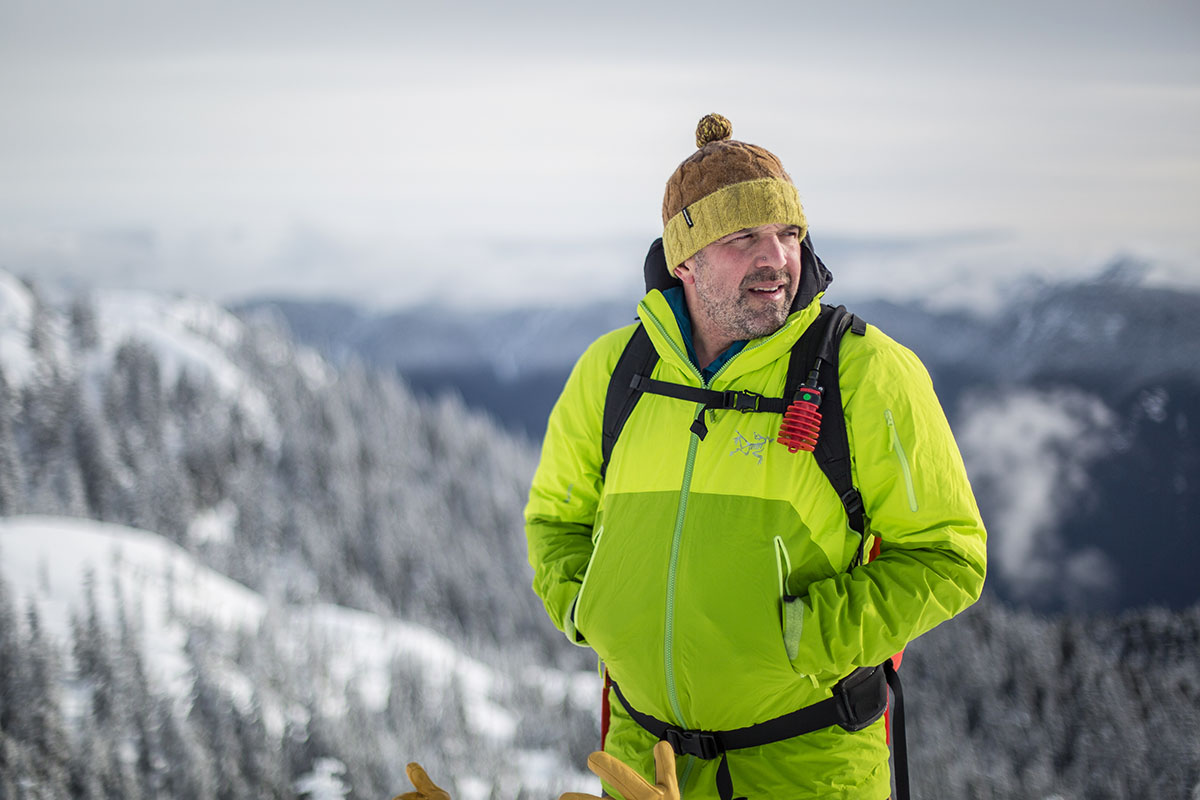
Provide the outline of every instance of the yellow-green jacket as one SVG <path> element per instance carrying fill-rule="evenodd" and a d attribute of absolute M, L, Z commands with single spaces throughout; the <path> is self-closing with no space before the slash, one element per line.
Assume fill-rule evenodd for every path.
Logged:
<path fill-rule="evenodd" d="M 781 416 L 728 410 L 707 412 L 708 435 L 702 441 L 689 430 L 699 405 L 656 395 L 643 395 L 622 430 L 603 481 L 600 476 L 602 411 L 611 371 L 633 331 L 632 325 L 599 338 L 579 359 L 552 413 L 526 511 L 526 529 L 535 587 L 554 623 L 574 642 L 593 647 L 635 709 L 687 729 L 730 730 L 761 722 L 828 698 L 835 683 L 857 667 L 879 664 L 921 634 L 964 609 L 979 597 L 985 574 L 985 532 L 954 440 L 925 370 L 916 357 L 875 328 L 842 340 L 839 376 L 856 482 L 864 498 L 869 536 L 881 539 L 881 554 L 869 564 L 847 571 L 860 543 L 835 492 L 809 452 L 792 453 L 776 442 Z M 891 793 L 883 720 L 856 734 L 834 727 L 768 745 L 729 753 L 735 793 L 750 798 L 885 798 Z M 816 299 L 772 335 L 753 340 L 717 372 L 708 387 L 782 396 L 790 348 L 820 311 Z M 701 387 L 702 377 L 688 359 L 676 318 L 660 291 L 650 291 L 638 312 L 660 356 L 652 378 Z M 606 750 L 651 778 L 653 737 L 632 721 L 614 697 Z M 680 786 L 685 798 L 715 798 L 718 760 L 679 758 Z"/>

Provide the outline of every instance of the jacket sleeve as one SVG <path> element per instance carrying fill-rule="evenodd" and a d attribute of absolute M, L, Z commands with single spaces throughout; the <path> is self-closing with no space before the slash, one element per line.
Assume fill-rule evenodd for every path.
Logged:
<path fill-rule="evenodd" d="M 801 674 L 825 678 L 847 674 L 856 667 L 877 664 L 901 650 L 913 639 L 970 606 L 981 594 L 986 568 L 986 534 L 960 454 L 926 369 L 912 353 L 871 327 L 856 354 L 843 342 L 840 380 L 857 485 L 863 496 L 870 534 L 880 539 L 880 555 L 868 564 L 810 584 L 806 594 L 788 606 L 789 638 L 800 632 L 791 664 Z"/>
<path fill-rule="evenodd" d="M 613 366 L 630 331 L 623 329 L 598 340 L 580 357 L 549 417 L 539 465 L 534 476 L 524 517 L 529 561 L 534 571 L 533 589 L 542 600 L 552 621 L 574 644 L 586 644 L 574 625 L 574 607 L 593 549 L 593 531 L 602 485 L 600 470 L 604 398 Z"/>

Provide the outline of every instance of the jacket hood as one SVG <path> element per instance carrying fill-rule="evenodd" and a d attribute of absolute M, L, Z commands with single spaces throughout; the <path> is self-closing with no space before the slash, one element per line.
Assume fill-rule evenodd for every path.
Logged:
<path fill-rule="evenodd" d="M 811 233 L 801 241 L 801 269 L 800 284 L 790 311 L 793 313 L 808 306 L 816 298 L 826 290 L 833 280 L 833 275 L 814 251 Z M 644 273 L 646 292 L 656 289 L 661 291 L 683 285 L 668 269 L 661 237 L 660 238 L 652 242 L 644 262 Z"/>

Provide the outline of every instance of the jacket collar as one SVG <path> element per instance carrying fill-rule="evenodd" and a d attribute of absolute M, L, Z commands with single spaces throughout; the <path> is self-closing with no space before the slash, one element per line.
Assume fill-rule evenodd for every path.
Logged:
<path fill-rule="evenodd" d="M 769 364 L 789 351 L 802 334 L 818 315 L 821 294 L 817 294 L 803 307 L 792 312 L 782 327 L 770 335 L 751 340 L 720 369 L 712 382 L 714 388 L 726 386 L 740 376 Z M 688 383 L 692 385 L 704 385 L 700 372 L 688 355 L 688 344 L 669 302 L 660 290 L 654 289 L 647 293 L 639 305 L 638 313 L 661 359 L 688 377 Z"/>

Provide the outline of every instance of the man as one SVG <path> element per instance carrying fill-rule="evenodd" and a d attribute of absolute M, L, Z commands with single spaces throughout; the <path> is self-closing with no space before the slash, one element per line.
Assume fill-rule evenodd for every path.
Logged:
<path fill-rule="evenodd" d="M 654 774 L 655 725 L 675 728 L 679 788 L 685 798 L 886 798 L 890 792 L 886 731 L 882 719 L 856 732 L 834 725 L 727 752 L 714 752 L 697 732 L 728 732 L 759 725 L 830 699 L 841 680 L 860 668 L 879 665 L 920 635 L 977 600 L 985 575 L 985 532 L 957 449 L 925 370 L 913 354 L 873 327 L 842 339 L 838 377 L 856 485 L 866 513 L 866 543 L 852 528 L 843 502 L 809 452 L 793 452 L 778 442 L 781 415 L 705 409 L 706 404 L 650 392 L 640 397 L 602 469 L 601 427 L 610 375 L 637 325 L 607 334 L 592 344 L 576 365 L 551 416 L 525 516 L 534 585 L 553 621 L 573 642 L 596 650 L 615 684 L 605 750 L 650 779 Z M 782 397 L 791 347 L 820 314 L 820 298 L 831 278 L 806 242 L 807 224 L 795 187 L 774 154 L 733 139 L 725 118 L 709 114 L 696 131 L 699 150 L 681 164 L 667 183 L 663 209 L 665 264 L 680 285 L 646 294 L 638 313 L 659 357 L 651 377 L 669 384 Z M 876 545 L 879 556 L 862 565 L 859 553 Z"/>

